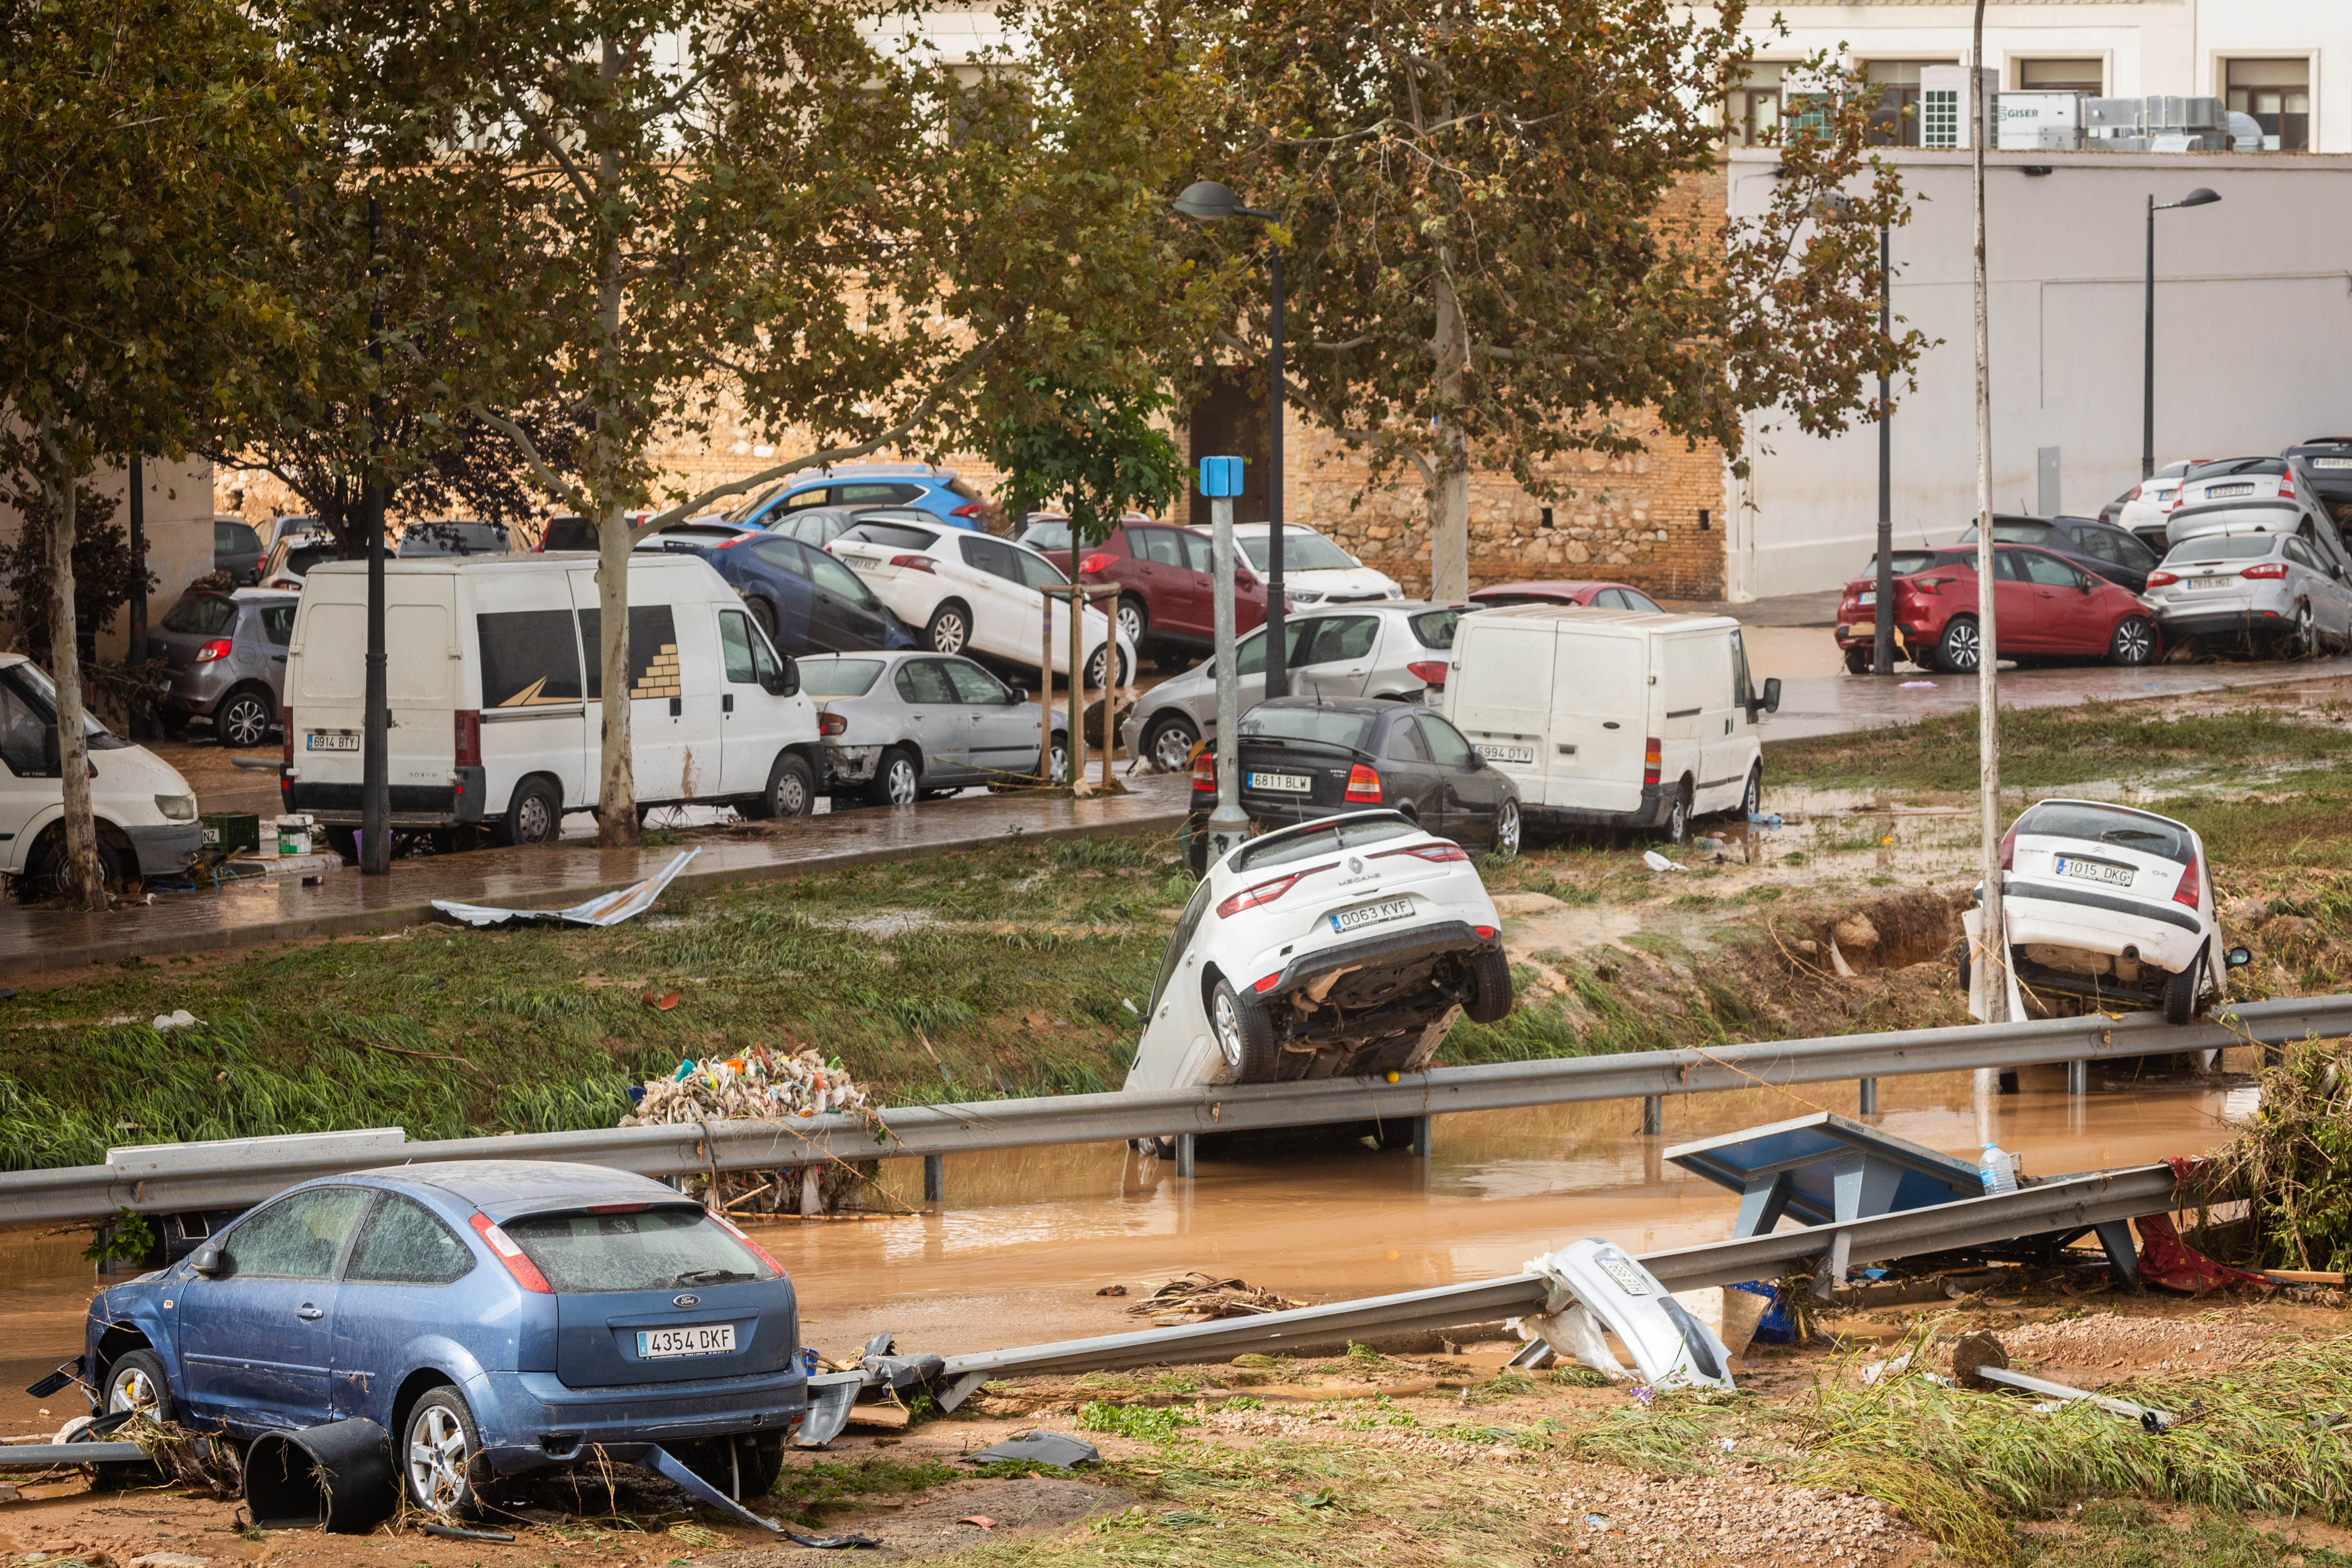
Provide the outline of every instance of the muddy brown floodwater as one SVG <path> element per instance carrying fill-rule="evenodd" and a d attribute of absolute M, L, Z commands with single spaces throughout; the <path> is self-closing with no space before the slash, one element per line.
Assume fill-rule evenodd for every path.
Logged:
<path fill-rule="evenodd" d="M 1826 1110 L 1852 1113 L 1854 1086 L 1839 1083 L 1669 1100 L 1663 1137 L 1640 1135 L 1638 1102 L 1619 1101 L 1440 1118 L 1429 1161 L 1346 1144 L 1262 1148 L 1202 1163 L 1192 1182 L 1118 1144 L 1033 1150 L 949 1159 L 946 1206 L 902 1219 L 761 1225 L 757 1237 L 790 1271 L 801 1294 L 807 1341 L 839 1355 L 884 1328 L 897 1331 L 902 1348 L 949 1353 L 1137 1330 L 1146 1321 L 1125 1313 L 1146 1284 L 1199 1268 L 1316 1302 L 1417 1289 L 1515 1272 L 1528 1259 L 1582 1236 L 1605 1236 L 1637 1252 L 1725 1238 L 1737 1205 L 1734 1195 L 1663 1162 L 1663 1150 L 1683 1142 Z M 2057 1069 L 2035 1069 L 2021 1094 L 1975 1099 L 1965 1073 L 1882 1080 L 1880 1125 L 1898 1137 L 1971 1159 L 1986 1141 L 2023 1154 L 2029 1174 L 2048 1175 L 2205 1152 L 2253 1109 L 2253 1090 L 2190 1079 L 2152 1089 L 2111 1087 L 2070 1102 Z M 49 1400 L 47 1417 L 20 1390 L 80 1346 L 83 1310 L 98 1282 L 79 1254 L 87 1236 L 0 1235 L 0 1311 L 10 1346 L 0 1361 L 0 1434 L 51 1429 L 79 1409 Z M 900 1196 L 921 1190 L 918 1162 L 886 1162 L 884 1184 Z M 1125 1300 L 1095 1294 L 1111 1283 L 1129 1287 Z"/>

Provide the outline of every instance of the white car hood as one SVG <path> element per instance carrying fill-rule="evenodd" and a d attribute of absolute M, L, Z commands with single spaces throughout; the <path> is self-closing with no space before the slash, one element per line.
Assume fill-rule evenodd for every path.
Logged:
<path fill-rule="evenodd" d="M 1388 597 L 1400 596 L 1400 587 L 1391 578 L 1373 568 L 1360 566 L 1347 569 L 1302 570 L 1292 568 L 1286 571 L 1286 590 L 1295 596 L 1311 593 L 1320 598 L 1376 596 Z"/>

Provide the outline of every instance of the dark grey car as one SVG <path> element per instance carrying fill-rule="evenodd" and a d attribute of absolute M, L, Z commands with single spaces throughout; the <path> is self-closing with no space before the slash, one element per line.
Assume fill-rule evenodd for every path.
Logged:
<path fill-rule="evenodd" d="M 261 562 L 266 551 L 259 535 L 250 525 L 233 516 L 218 515 L 214 521 L 214 570 L 228 574 L 235 587 L 257 584 Z"/>
<path fill-rule="evenodd" d="M 197 718 L 207 719 L 221 744 L 240 749 L 261 745 L 278 724 L 288 648 L 299 598 L 295 594 L 240 589 L 232 594 L 207 591 L 186 594 L 150 633 L 150 646 L 167 661 L 170 685 L 163 713 L 167 729 L 176 734 Z"/>
<path fill-rule="evenodd" d="M 2130 531 L 2097 519 L 2063 515 L 2048 518 L 1995 514 L 1994 537 L 1998 542 L 2035 545 L 2063 556 L 2085 570 L 2137 594 L 2145 590 L 2148 574 L 2156 570 L 2160 560 L 2157 552 Z M 1978 536 L 1973 524 L 1959 538 L 1962 544 L 1974 544 Z"/>
<path fill-rule="evenodd" d="M 803 691 L 820 710 L 819 726 L 831 790 L 838 805 L 857 795 L 875 805 L 908 805 L 928 792 L 955 790 L 1013 775 L 1035 774 L 1042 720 L 1039 705 L 969 658 L 919 650 L 809 656 L 797 660 Z M 1064 766 L 1067 738 L 1057 729 L 1053 734 L 1051 768 Z"/>

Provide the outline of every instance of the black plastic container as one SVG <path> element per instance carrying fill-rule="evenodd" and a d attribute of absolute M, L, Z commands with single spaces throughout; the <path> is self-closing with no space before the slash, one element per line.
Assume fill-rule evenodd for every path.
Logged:
<path fill-rule="evenodd" d="M 365 1532 L 394 1512 L 397 1498 L 394 1472 L 387 1433 L 372 1420 L 355 1418 L 297 1431 L 265 1434 L 252 1443 L 244 1466 L 245 1497 L 255 1523 L 267 1528 L 308 1529 L 321 1527 L 335 1532 Z"/>

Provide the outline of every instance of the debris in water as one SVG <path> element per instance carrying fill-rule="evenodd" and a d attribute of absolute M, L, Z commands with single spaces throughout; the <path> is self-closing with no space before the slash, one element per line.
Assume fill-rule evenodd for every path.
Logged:
<path fill-rule="evenodd" d="M 1128 1293 L 1126 1286 L 1122 1284 L 1112 1284 L 1100 1289 L 1095 1293 L 1099 1297 L 1125 1297 Z"/>
<path fill-rule="evenodd" d="M 1307 1303 L 1287 1300 L 1262 1288 L 1252 1287 L 1237 1278 L 1217 1278 L 1197 1270 L 1162 1284 L 1141 1301 L 1125 1310 L 1129 1315 L 1174 1314 L 1167 1320 L 1169 1324 L 1250 1316 L 1300 1308 Z"/>

